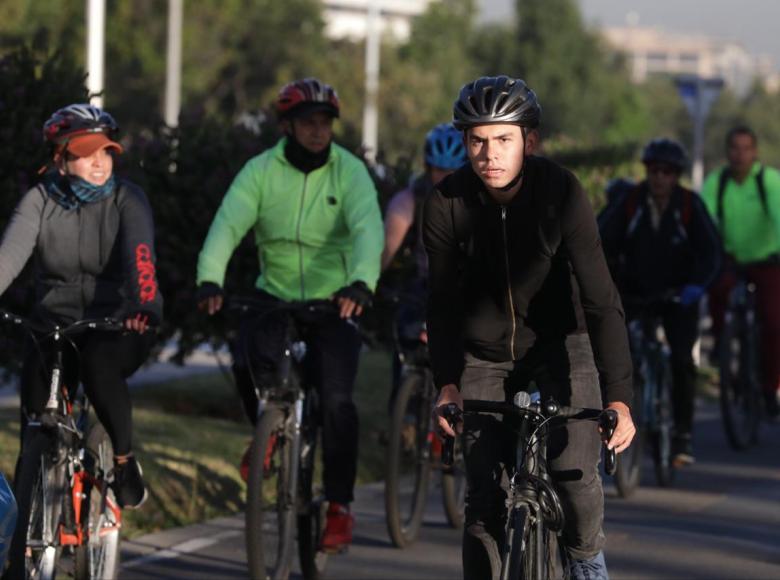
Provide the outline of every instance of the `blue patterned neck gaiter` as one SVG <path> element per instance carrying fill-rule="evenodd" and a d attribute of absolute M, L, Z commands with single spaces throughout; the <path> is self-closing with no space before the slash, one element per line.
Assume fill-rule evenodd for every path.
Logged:
<path fill-rule="evenodd" d="M 75 176 L 68 176 L 69 185 L 72 192 L 81 204 L 85 204 L 95 202 L 105 198 L 113 193 L 115 185 L 115 179 L 113 173 L 110 178 L 103 184 L 98 186 L 90 183 L 82 178 Z"/>

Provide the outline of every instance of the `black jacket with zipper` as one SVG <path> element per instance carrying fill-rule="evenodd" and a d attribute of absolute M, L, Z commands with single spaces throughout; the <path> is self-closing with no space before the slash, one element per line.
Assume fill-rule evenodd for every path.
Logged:
<path fill-rule="evenodd" d="M 588 332 L 606 401 L 630 404 L 632 371 L 623 311 L 603 254 L 596 221 L 588 199 L 573 174 L 545 158 L 530 156 L 525 159 L 523 185 L 510 203 L 501 206 L 493 200 L 469 164 L 443 180 L 427 200 L 424 213 L 424 241 L 429 261 L 428 333 L 431 358 L 436 386 L 459 384 L 466 350 L 478 358 L 497 362 L 521 359 L 536 341 L 563 341 L 567 335 Z"/>

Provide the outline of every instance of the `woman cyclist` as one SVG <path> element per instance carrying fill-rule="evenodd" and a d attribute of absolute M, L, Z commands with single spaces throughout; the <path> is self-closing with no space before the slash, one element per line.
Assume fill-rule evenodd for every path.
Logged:
<path fill-rule="evenodd" d="M 112 441 L 115 454 L 114 487 L 120 507 L 140 507 L 147 495 L 140 466 L 132 453 L 131 403 L 126 379 L 146 360 L 154 338 L 148 327 L 159 324 L 162 314 L 162 298 L 157 288 L 152 210 L 142 189 L 113 174 L 114 155 L 123 153 L 122 146 L 113 139 L 118 127 L 110 114 L 89 104 L 75 104 L 56 111 L 43 127 L 44 139 L 51 147 L 51 158 L 41 182 L 26 193 L 15 208 L 0 243 L 0 295 L 4 292 L 24 267 L 30 257 L 34 257 L 35 301 L 33 318 L 44 323 L 68 324 L 83 318 L 113 317 L 124 321 L 126 332 L 87 331 L 75 339 L 79 353 L 67 352 L 64 377 L 80 376 L 86 393 Z M 45 371 L 48 345 L 44 341 L 39 349 L 28 343 L 21 377 L 22 437 L 26 423 L 45 409 L 49 388 Z"/>

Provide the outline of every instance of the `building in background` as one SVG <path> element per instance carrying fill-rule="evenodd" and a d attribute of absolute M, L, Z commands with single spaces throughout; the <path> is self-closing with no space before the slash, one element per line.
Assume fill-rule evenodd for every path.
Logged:
<path fill-rule="evenodd" d="M 757 79 L 763 82 L 768 91 L 776 91 L 780 83 L 771 58 L 765 55 L 757 56 L 750 53 L 738 42 L 705 36 L 666 32 L 656 28 L 627 26 L 623 27 L 609 27 L 602 29 L 602 34 L 610 45 L 627 55 L 631 74 L 635 82 L 643 82 L 651 75 L 667 75 L 692 74 L 707 78 L 719 77 L 724 79 L 725 85 L 739 95 L 745 95 Z"/>
<path fill-rule="evenodd" d="M 400 41 L 404 41 L 409 37 L 412 19 L 425 11 L 427 7 L 433 0 L 323 0 L 327 36 L 331 38 L 347 38 L 353 40 L 361 40 L 366 37 L 368 20 L 367 16 L 369 4 L 380 4 L 380 12 L 381 30 L 383 35 L 388 35 Z"/>

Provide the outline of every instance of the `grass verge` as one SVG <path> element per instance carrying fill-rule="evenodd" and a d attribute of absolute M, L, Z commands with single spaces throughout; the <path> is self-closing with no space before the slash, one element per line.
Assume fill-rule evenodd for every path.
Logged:
<path fill-rule="evenodd" d="M 240 478 L 238 466 L 251 434 L 234 387 L 220 372 L 156 384 L 146 385 L 133 390 L 134 442 L 150 491 L 149 501 L 139 510 L 125 512 L 125 536 L 131 537 L 167 528 L 180 526 L 243 510 L 245 499 L 245 485 Z M 378 480 L 384 475 L 385 448 L 378 443 L 379 433 L 387 428 L 386 407 L 390 389 L 390 355 L 381 351 L 369 351 L 362 356 L 355 393 L 361 424 L 358 484 Z M 0 409 L 0 469 L 10 480 L 18 451 L 19 414 L 17 409 Z"/>

